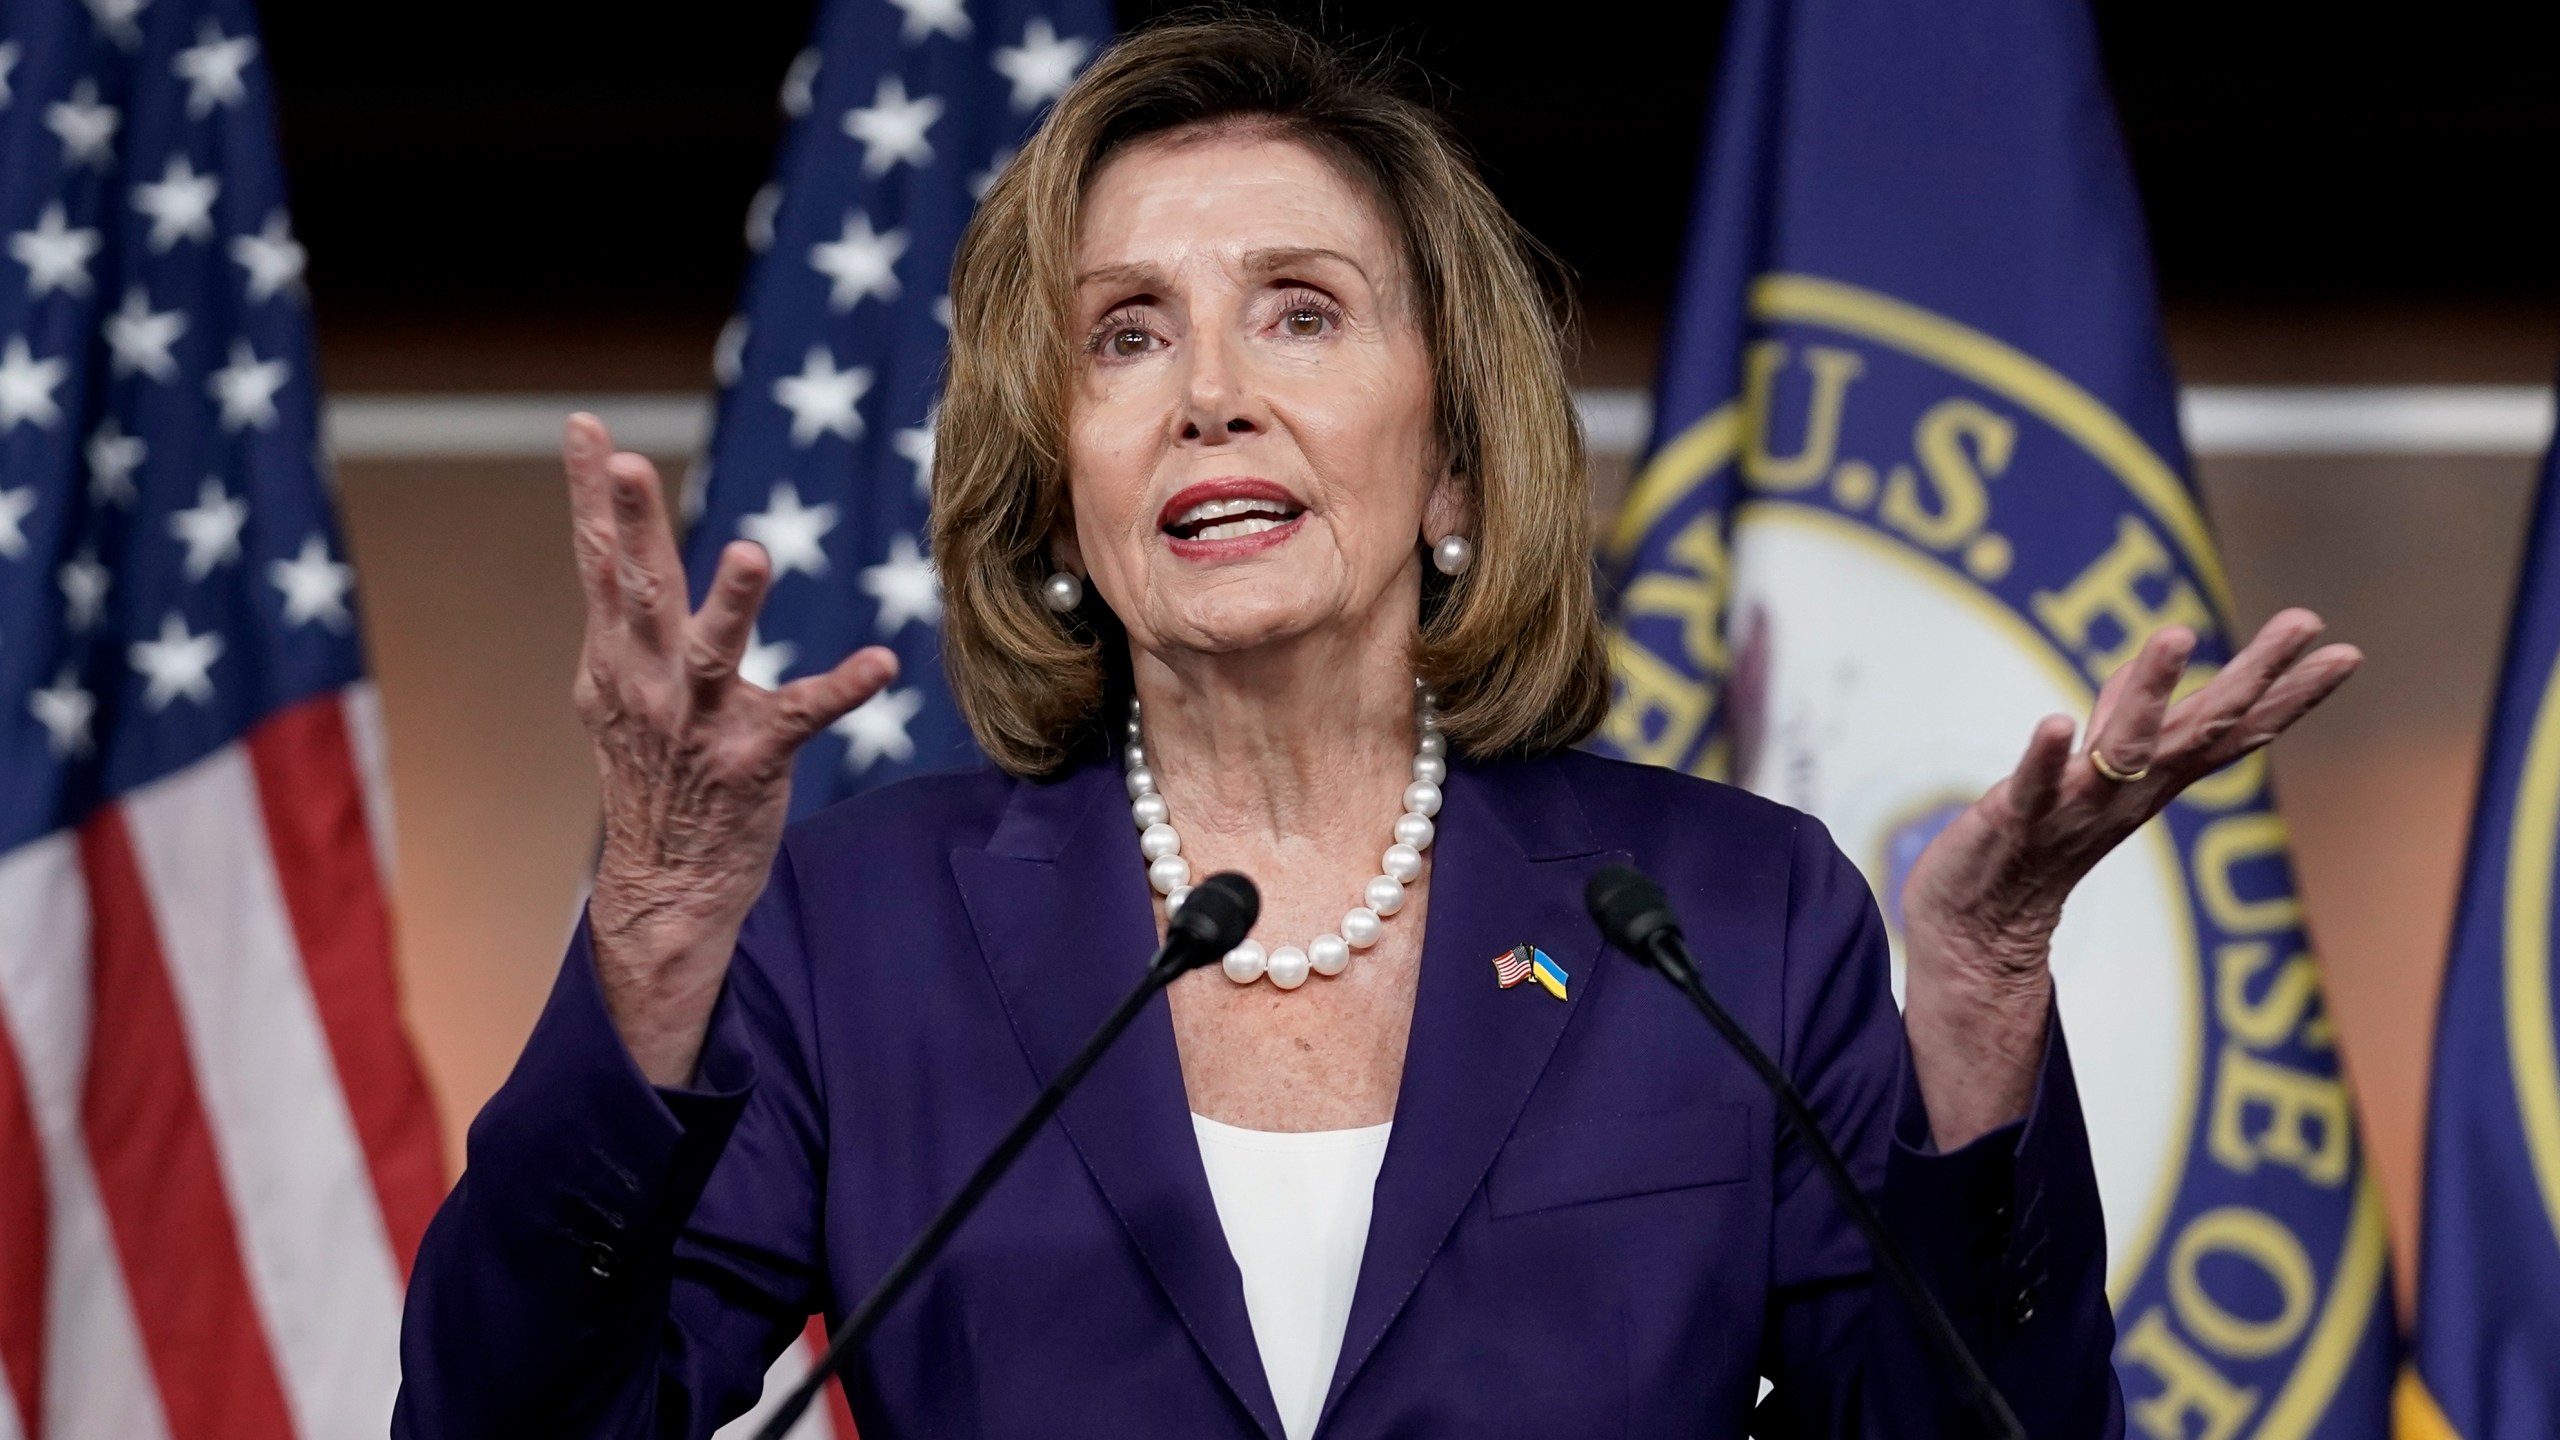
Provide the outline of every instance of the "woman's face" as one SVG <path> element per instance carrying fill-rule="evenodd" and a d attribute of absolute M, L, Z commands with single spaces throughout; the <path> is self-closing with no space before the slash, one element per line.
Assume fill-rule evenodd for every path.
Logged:
<path fill-rule="evenodd" d="M 1416 624 L 1419 542 L 1460 528 L 1463 488 L 1447 475 L 1434 428 L 1431 370 L 1397 233 L 1365 192 L 1304 143 L 1236 128 L 1140 142 L 1108 161 L 1093 178 L 1082 212 L 1075 260 L 1077 339 L 1068 423 L 1069 526 L 1053 541 L 1062 563 L 1084 572 L 1145 653 L 1231 653 L 1323 631 L 1404 635 Z"/>

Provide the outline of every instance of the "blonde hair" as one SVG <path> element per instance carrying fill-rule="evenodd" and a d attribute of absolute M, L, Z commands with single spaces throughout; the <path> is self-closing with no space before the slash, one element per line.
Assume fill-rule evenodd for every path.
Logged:
<path fill-rule="evenodd" d="M 1457 752 L 1481 758 L 1561 749 L 1591 732 L 1607 707 L 1607 668 L 1591 580 L 1583 442 L 1566 380 L 1564 287 L 1552 258 L 1501 208 L 1446 125 L 1367 66 L 1274 21 L 1228 19 L 1144 29 L 1108 49 L 1072 86 L 987 194 L 962 237 L 952 273 L 953 335 L 938 426 L 931 539 L 946 598 L 942 642 L 950 686 L 982 749 L 1006 771 L 1033 777 L 1054 772 L 1105 742 L 1105 701 L 1129 686 L 1125 635 L 1096 596 L 1072 616 L 1051 613 L 1040 600 L 1050 536 L 1065 512 L 1065 422 L 1071 361 L 1072 254 L 1080 205 L 1091 177 L 1116 150 L 1142 138 L 1215 123 L 1246 122 L 1309 145 L 1374 194 L 1403 237 L 1418 321 L 1430 353 L 1441 451 L 1473 489 L 1476 563 L 1447 582 L 1427 565 L 1414 668 L 1441 695 L 1445 731 Z"/>

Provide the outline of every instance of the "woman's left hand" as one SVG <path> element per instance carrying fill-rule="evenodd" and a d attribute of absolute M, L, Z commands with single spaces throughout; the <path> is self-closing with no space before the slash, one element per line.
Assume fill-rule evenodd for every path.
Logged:
<path fill-rule="evenodd" d="M 2092 867 L 2190 785 L 2267 744 L 2334 691 L 2363 661 L 2350 644 L 2317 645 L 2324 623 L 2308 610 L 2289 609 L 2271 618 L 2247 647 L 2193 693 L 2171 704 L 2196 639 L 2185 627 L 2163 627 L 2105 682 L 2089 720 L 2087 747 L 2075 750 L 2072 717 L 2052 715 L 2039 723 L 2017 768 L 1948 826 L 1924 851 L 1905 884 L 1902 900 L 1908 960 L 1905 1025 L 1936 1142 L 1943 1152 L 2024 1115 L 2041 1065 L 2050 1005 L 2049 946 L 2067 896 Z"/>

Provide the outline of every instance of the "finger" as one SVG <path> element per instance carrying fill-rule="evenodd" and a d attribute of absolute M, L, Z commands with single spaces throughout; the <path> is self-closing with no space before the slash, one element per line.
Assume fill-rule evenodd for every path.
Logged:
<path fill-rule="evenodd" d="M 2085 737 L 2094 738 L 2106 724 L 2124 687 L 2130 680 L 2131 664 L 2122 665 L 2104 681 L 2090 711 L 2084 730 Z"/>
<path fill-rule="evenodd" d="M 2172 707 L 2165 722 L 2159 754 L 2170 758 L 2211 752 L 2229 731 L 2318 640 L 2325 626 L 2315 613 L 2295 607 L 2274 615 L 2240 653 L 2199 689 Z"/>
<path fill-rule="evenodd" d="M 2081 735 L 2084 748 L 2103 732 L 2122 702 L 2125 690 L 2136 682 L 2143 651 L 2138 650 L 2133 659 L 2119 665 L 2103 682 Z"/>
<path fill-rule="evenodd" d="M 609 433 L 595 416 L 581 412 L 570 415 L 564 427 L 562 451 L 571 509 L 573 551 L 586 604 L 587 625 L 591 631 L 609 630 L 619 624 L 621 613 L 614 567 L 618 544 L 604 463 L 612 448 Z"/>
<path fill-rule="evenodd" d="M 2023 821 L 2033 822 L 2050 813 L 2060 798 L 2066 768 L 2070 761 L 2077 726 L 2069 715 L 2051 715 L 2038 722 L 2009 781 L 2011 806 Z"/>
<path fill-rule="evenodd" d="M 786 743 L 795 746 L 870 699 L 896 678 L 900 666 L 894 653 L 883 647 L 871 646 L 855 652 L 826 673 L 796 680 L 776 691 L 777 715 Z"/>
<path fill-rule="evenodd" d="M 2103 723 L 2092 725 L 2087 748 L 2100 751 L 2118 771 L 2135 772 L 2148 768 L 2157 750 L 2161 726 L 2168 704 L 2196 642 L 2195 633 L 2183 626 L 2166 626 L 2154 634 L 2123 669 L 2131 671 Z"/>
<path fill-rule="evenodd" d="M 771 565 L 764 548 L 751 541 L 737 540 L 724 547 L 701 609 L 690 619 L 685 646 L 686 668 L 701 703 L 713 702 L 737 669 L 752 636 L 754 622 L 771 584 Z"/>
<path fill-rule="evenodd" d="M 663 649 L 682 633 L 686 616 L 682 570 L 665 509 L 657 471 L 643 456 L 617 451 L 605 463 L 616 536 L 615 573 L 623 622 L 636 638 L 653 649 Z"/>
<path fill-rule="evenodd" d="M 2206 756 L 2209 767 L 2217 769 L 2267 744 L 2335 692 L 2364 663 L 2361 651 L 2350 644 L 2336 644 L 2322 647 L 2285 671 Z"/>

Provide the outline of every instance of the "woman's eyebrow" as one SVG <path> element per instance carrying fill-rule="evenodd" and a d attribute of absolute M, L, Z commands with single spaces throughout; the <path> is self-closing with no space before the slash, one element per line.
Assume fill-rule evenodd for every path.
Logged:
<path fill-rule="evenodd" d="M 1153 290 L 1164 288 L 1163 273 L 1154 266 L 1140 262 L 1123 262 L 1094 267 L 1079 274 L 1076 281 L 1078 288 L 1105 282 L 1111 286 Z"/>
<path fill-rule="evenodd" d="M 1326 261 L 1338 263 L 1350 269 L 1365 281 L 1372 281 L 1365 268 L 1348 254 L 1328 247 L 1278 247 L 1249 251 L 1243 258 L 1243 266 L 1248 273 L 1265 275 L 1304 267 L 1311 262 Z"/>

